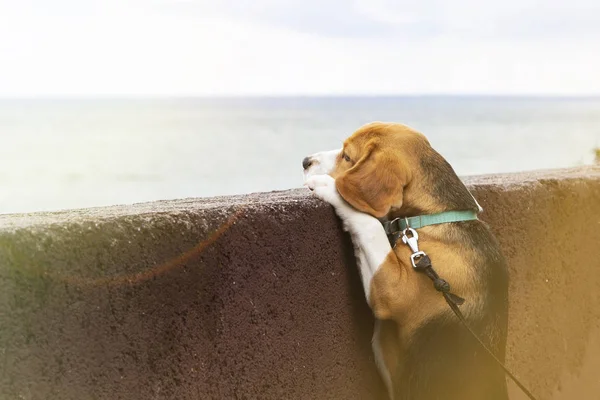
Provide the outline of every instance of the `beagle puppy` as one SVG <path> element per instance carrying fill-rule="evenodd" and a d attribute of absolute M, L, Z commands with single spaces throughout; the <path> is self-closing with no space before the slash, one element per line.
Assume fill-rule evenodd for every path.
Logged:
<path fill-rule="evenodd" d="M 432 148 L 424 135 L 402 124 L 374 122 L 361 127 L 344 142 L 342 149 L 314 154 L 303 160 L 305 183 L 317 197 L 331 204 L 343 222 L 344 229 L 350 233 L 361 274 L 366 299 L 376 318 L 372 346 L 377 366 L 392 400 L 499 400 L 508 398 L 504 372 L 480 346 L 455 316 L 441 294 L 435 290 L 430 279 L 414 269 L 410 261 L 411 249 L 400 241 L 392 248 L 381 223 L 387 219 L 466 210 L 481 211 L 479 205 L 445 159 Z M 430 258 L 437 273 L 451 285 L 451 292 L 467 300 L 460 308 L 470 326 L 500 360 L 504 361 L 507 330 L 508 300 L 508 277 L 506 263 L 496 240 L 485 223 L 475 220 L 425 226 L 418 229 L 419 246 Z"/>

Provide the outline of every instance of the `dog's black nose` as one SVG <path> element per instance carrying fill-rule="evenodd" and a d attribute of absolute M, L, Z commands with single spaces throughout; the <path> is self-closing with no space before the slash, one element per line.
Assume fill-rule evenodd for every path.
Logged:
<path fill-rule="evenodd" d="M 302 165 L 304 169 L 305 169 L 309 168 L 312 163 L 312 161 L 309 157 L 305 157 L 302 162 Z"/>

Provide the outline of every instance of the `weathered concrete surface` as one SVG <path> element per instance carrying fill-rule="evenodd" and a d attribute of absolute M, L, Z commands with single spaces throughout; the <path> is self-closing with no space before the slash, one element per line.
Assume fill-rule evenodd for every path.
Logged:
<path fill-rule="evenodd" d="M 330 207 L 311 198 L 304 189 L 285 192 L 234 197 L 160 202 L 130 206 L 25 215 L 0 215 L 0 399 L 350 399 L 383 399 L 370 350 L 372 317 L 365 302 L 349 242 Z M 541 399 L 596 399 L 600 391 L 600 185 L 600 167 L 468 178 L 464 179 L 485 210 L 481 218 L 489 222 L 499 239 L 511 267 L 510 329 L 508 363 Z M 525 398 L 512 389 L 512 399 Z"/>

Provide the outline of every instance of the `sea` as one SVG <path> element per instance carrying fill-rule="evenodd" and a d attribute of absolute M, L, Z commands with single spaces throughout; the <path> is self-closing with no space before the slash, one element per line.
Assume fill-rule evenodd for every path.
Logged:
<path fill-rule="evenodd" d="M 340 147 L 344 139 L 363 124 L 373 121 L 392 121 L 404 123 L 422 132 L 461 176 L 571 167 L 594 163 L 594 148 L 600 147 L 600 98 L 487 97 L 469 96 L 408 96 L 404 97 L 317 97 L 97 99 L 0 99 L 0 213 L 18 213 L 125 204 L 158 200 L 264 192 L 302 187 L 302 159 L 311 153 Z"/>

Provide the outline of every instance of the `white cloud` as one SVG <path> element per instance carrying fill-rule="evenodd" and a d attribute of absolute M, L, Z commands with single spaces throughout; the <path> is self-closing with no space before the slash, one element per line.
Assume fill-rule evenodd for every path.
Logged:
<path fill-rule="evenodd" d="M 591 23 L 598 7 L 595 2 L 552 3 L 529 0 L 482 3 L 474 0 L 405 2 L 365 0 L 352 3 L 339 1 L 296 0 L 286 2 L 271 0 L 244 2 L 230 0 L 214 1 L 107 0 L 102 2 L 59 0 L 53 2 L 0 0 L 0 96 L 73 95 L 119 95 L 353 94 L 453 93 L 600 94 L 598 39 L 599 26 Z"/>

